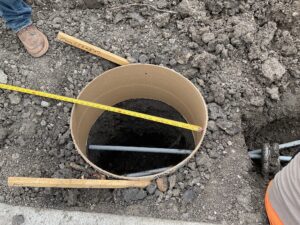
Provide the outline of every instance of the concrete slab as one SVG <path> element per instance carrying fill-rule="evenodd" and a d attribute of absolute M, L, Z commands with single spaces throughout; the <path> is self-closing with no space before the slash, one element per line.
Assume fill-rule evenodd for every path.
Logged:
<path fill-rule="evenodd" d="M 108 214 L 98 213 L 89 213 L 77 211 L 69 211 L 46 209 L 39 209 L 28 207 L 12 206 L 5 204 L 0 204 L 0 225 L 38 225 L 42 224 L 47 225 L 212 225 L 212 224 L 192 222 L 178 221 L 157 219 L 151 218 L 142 217 L 124 216 Z"/>

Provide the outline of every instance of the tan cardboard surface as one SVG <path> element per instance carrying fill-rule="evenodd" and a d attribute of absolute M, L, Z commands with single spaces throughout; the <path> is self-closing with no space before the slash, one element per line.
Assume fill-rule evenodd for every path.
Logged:
<path fill-rule="evenodd" d="M 85 87 L 79 95 L 78 98 L 112 106 L 118 103 L 126 100 L 139 98 L 150 99 L 161 101 L 175 108 L 186 120 L 189 123 L 201 126 L 205 130 L 202 132 L 193 132 L 196 147 L 191 155 L 174 167 L 162 173 L 156 175 L 139 178 L 129 178 L 109 173 L 109 171 L 105 171 L 92 163 L 86 156 L 86 146 L 89 133 L 92 126 L 98 118 L 104 112 L 100 110 L 78 105 L 74 105 L 71 116 L 71 131 L 74 142 L 77 149 L 83 158 L 92 166 L 97 170 L 109 176 L 124 179 L 152 179 L 163 174 L 172 172 L 187 162 L 195 153 L 199 149 L 206 131 L 208 116 L 205 102 L 199 90 L 188 80 L 178 73 L 168 68 L 153 65 L 143 64 L 132 64 L 124 66 L 118 67 L 105 72 L 96 78 Z"/>

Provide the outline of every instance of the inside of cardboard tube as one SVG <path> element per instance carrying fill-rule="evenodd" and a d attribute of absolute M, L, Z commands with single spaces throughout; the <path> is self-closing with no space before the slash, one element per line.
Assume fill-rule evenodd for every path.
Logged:
<path fill-rule="evenodd" d="M 99 117 L 92 127 L 89 136 L 87 145 L 115 146 L 130 146 L 139 147 L 175 149 L 182 149 L 193 150 L 195 146 L 192 132 L 188 130 L 149 121 L 106 111 Z M 162 153 L 114 151 L 100 150 L 89 150 L 87 146 L 87 157 L 96 165 L 107 171 L 120 175 L 124 175 L 139 172 L 170 167 L 177 164 L 186 158 L 189 154 L 176 154 Z M 140 112 L 166 118 L 183 122 L 187 121 L 173 108 L 162 102 L 148 99 L 132 99 L 117 104 L 116 107 Z"/>

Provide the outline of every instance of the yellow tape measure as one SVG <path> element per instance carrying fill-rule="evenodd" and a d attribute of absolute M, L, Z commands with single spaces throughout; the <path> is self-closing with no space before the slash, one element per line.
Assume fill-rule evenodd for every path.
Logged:
<path fill-rule="evenodd" d="M 186 123 L 168 119 L 163 118 L 146 114 L 114 107 L 101 104 L 87 101 L 68 97 L 58 95 L 45 92 L 38 91 L 25 88 L 23 88 L 11 85 L 3 84 L 0 83 L 0 88 L 3 89 L 24 93 L 32 95 L 44 97 L 61 101 L 82 105 L 95 108 L 112 112 L 126 115 L 151 121 L 169 125 L 186 129 L 199 132 L 203 129 L 199 126 Z"/>

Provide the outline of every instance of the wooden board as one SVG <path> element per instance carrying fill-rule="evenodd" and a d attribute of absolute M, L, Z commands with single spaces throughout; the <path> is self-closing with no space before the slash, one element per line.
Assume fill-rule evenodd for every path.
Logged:
<path fill-rule="evenodd" d="M 119 65 L 126 65 L 130 63 L 125 59 L 112 53 L 95 46 L 86 42 L 69 35 L 66 34 L 62 32 L 59 32 L 57 36 L 57 39 L 63 42 L 83 50 L 95 55 L 103 58 L 110 61 L 115 63 Z"/>
<path fill-rule="evenodd" d="M 101 189 L 120 188 L 126 188 L 133 187 L 144 188 L 150 184 L 149 180 L 130 181 L 128 180 L 103 180 L 81 179 L 66 179 L 46 178 L 42 178 L 22 177 L 8 177 L 8 186 L 13 187 L 42 187 L 47 188 L 45 187 L 52 188 L 97 188 Z"/>

